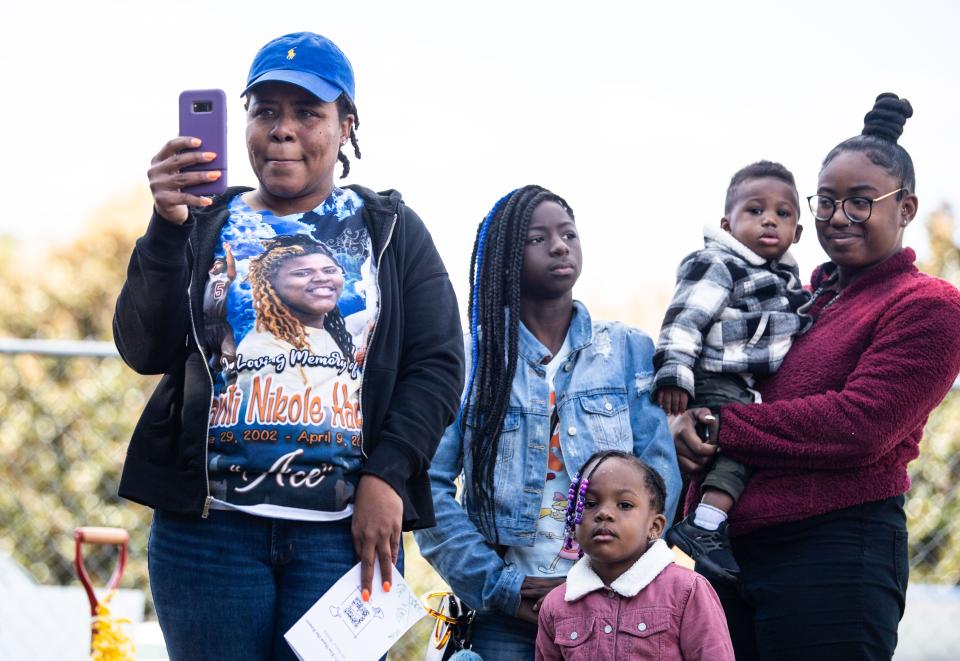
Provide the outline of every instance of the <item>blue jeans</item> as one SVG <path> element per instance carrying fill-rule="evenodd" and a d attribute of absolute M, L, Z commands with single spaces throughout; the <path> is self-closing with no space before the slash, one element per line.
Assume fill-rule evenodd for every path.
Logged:
<path fill-rule="evenodd" d="M 496 612 L 479 612 L 472 628 L 472 650 L 478 654 L 486 661 L 533 661 L 535 654 L 535 647 L 537 631 L 537 625 Z"/>
<path fill-rule="evenodd" d="M 347 571 L 358 562 L 354 552 L 350 518 L 333 522 L 303 522 L 264 518 L 233 511 L 211 510 L 208 519 L 157 510 L 154 514 L 148 549 L 149 576 L 157 614 L 171 661 L 236 659 L 287 661 L 297 659 L 282 635 Z M 397 567 L 402 571 L 402 549 Z"/>

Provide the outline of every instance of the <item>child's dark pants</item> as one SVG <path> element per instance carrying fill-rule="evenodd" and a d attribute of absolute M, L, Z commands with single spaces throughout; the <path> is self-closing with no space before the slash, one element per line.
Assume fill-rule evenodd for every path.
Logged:
<path fill-rule="evenodd" d="M 717 413 L 720 407 L 729 403 L 740 403 L 748 404 L 756 402 L 754 392 L 750 390 L 743 378 L 735 374 L 711 373 L 702 371 L 698 367 L 695 371 L 695 389 L 696 397 L 690 407 L 706 407 Z M 705 488 L 717 489 L 730 495 L 735 502 L 743 492 L 753 470 L 723 454 L 718 454 L 701 484 L 701 495 Z"/>

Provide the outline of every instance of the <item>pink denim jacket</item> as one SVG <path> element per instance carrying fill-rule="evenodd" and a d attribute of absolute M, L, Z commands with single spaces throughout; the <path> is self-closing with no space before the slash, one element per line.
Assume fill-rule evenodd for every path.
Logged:
<path fill-rule="evenodd" d="M 536 661 L 593 661 L 639 659 L 648 660 L 675 660 L 734 661 L 734 654 L 724 614 L 717 595 L 706 579 L 692 571 L 673 563 L 674 555 L 663 540 L 657 540 L 631 568 L 607 587 L 592 569 L 586 556 L 576 563 L 569 573 L 565 584 L 556 588 L 546 597 L 540 611 L 536 650 Z"/>

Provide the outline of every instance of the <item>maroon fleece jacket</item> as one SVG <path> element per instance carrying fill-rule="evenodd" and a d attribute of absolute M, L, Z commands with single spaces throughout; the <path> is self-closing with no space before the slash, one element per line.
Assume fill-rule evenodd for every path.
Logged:
<path fill-rule="evenodd" d="M 806 333 L 797 338 L 778 372 L 760 385 L 764 404 L 729 404 L 720 410 L 719 448 L 733 458 L 756 469 L 730 518 L 731 535 L 739 534 L 905 493 L 911 487 L 906 465 L 919 455 L 919 443 L 928 416 L 949 391 L 960 369 L 960 292 L 951 284 L 917 271 L 914 251 L 908 248 L 886 260 L 845 288 L 833 304 L 827 305 L 835 292 L 824 292 L 814 304 L 815 322 Z M 813 272 L 813 289 L 827 281 L 835 266 L 829 262 Z"/>

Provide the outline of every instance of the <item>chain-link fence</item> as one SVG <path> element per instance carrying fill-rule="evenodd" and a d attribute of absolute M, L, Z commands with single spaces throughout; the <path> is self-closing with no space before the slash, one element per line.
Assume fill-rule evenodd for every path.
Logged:
<path fill-rule="evenodd" d="M 142 590 L 149 594 L 146 566 L 146 547 L 150 510 L 121 500 L 115 494 L 128 438 L 154 380 L 137 376 L 124 366 L 109 343 L 35 342 L 0 340 L 0 583 L 2 588 L 13 566 L 44 585 L 76 585 L 73 564 L 73 530 L 80 525 L 117 526 L 131 531 L 130 556 L 122 586 Z M 953 622 L 960 614 L 960 502 L 956 488 L 960 471 L 960 390 L 955 389 L 930 418 L 921 458 L 910 467 L 915 481 L 907 502 L 911 539 L 911 584 L 897 659 L 953 659 L 960 648 L 960 632 Z M 103 586 L 114 566 L 115 552 L 107 547 L 91 547 L 87 564 L 96 584 Z M 439 580 L 415 553 L 408 541 L 408 578 L 417 590 L 439 584 Z M 390 658 L 418 658 L 428 623 L 423 621 L 414 635 L 401 642 Z M 0 636 L 36 637 L 34 630 L 10 631 L 10 622 L 0 622 Z M 45 658 L 39 653 L 28 658 Z"/>
<path fill-rule="evenodd" d="M 122 586 L 148 593 L 145 551 L 150 511 L 121 500 L 116 494 L 126 443 L 151 381 L 133 375 L 120 361 L 110 343 L 1 341 L 0 346 L 0 471 L 3 487 L 0 491 L 0 583 L 5 601 L 0 629 L 0 658 L 83 658 L 89 639 L 89 608 L 75 576 L 73 531 L 80 526 L 115 526 L 131 532 L 130 555 Z M 105 586 L 117 562 L 117 547 L 85 545 L 86 566 L 96 586 Z M 40 586 L 72 586 L 68 590 Z M 114 599 L 115 611 L 122 600 Z"/>

